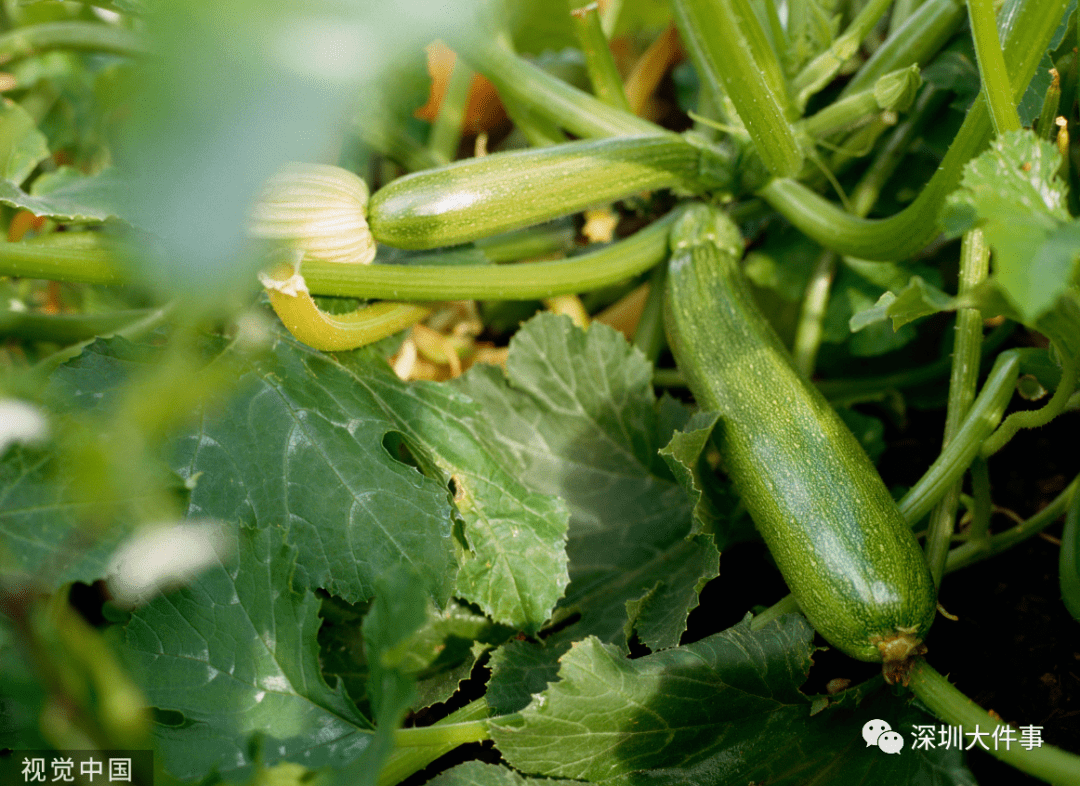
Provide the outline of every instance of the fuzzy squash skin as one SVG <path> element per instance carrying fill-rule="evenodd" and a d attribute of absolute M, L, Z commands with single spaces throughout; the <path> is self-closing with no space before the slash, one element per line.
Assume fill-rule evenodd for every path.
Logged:
<path fill-rule="evenodd" d="M 404 249 L 427 249 L 467 242 L 546 221 L 645 191 L 684 185 L 698 176 L 701 151 L 674 134 L 668 135 L 610 138 L 494 154 L 404 176 L 376 191 L 369 204 L 368 222 L 376 241 Z"/>
<path fill-rule="evenodd" d="M 796 370 L 785 347 L 759 311 L 739 267 L 743 243 L 737 227 L 720 211 L 702 205 L 691 207 L 674 226 L 671 238 L 672 255 L 665 297 L 665 324 L 671 349 L 701 408 L 721 414 L 714 436 L 726 469 L 804 614 L 825 639 L 849 655 L 864 661 L 894 663 L 906 660 L 918 647 L 936 615 L 936 593 L 920 547 L 864 450 L 817 389 Z"/>

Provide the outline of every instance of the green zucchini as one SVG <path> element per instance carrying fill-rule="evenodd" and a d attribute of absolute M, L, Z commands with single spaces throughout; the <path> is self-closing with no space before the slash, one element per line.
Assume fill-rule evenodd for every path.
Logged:
<path fill-rule="evenodd" d="M 493 154 L 407 175 L 390 183 L 372 195 L 368 210 L 368 224 L 377 242 L 405 249 L 426 249 L 467 242 L 538 223 L 649 190 L 686 185 L 698 175 L 701 150 L 675 134 L 580 141 L 548 147 Z"/>
<path fill-rule="evenodd" d="M 909 528 L 864 450 L 820 393 L 795 368 L 785 347 L 757 308 L 739 266 L 743 244 L 738 229 L 722 212 L 703 205 L 692 206 L 674 225 L 670 241 L 672 253 L 665 297 L 665 325 L 673 354 L 701 408 L 720 414 L 714 436 L 726 471 L 748 509 L 803 613 L 828 642 L 857 659 L 896 665 L 917 651 L 936 614 L 935 590 L 924 557 Z"/>

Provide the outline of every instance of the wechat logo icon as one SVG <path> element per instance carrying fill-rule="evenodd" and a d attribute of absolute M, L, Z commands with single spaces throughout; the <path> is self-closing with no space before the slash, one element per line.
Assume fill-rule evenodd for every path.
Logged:
<path fill-rule="evenodd" d="M 897 732 L 892 730 L 889 723 L 880 719 L 875 719 L 867 722 L 862 729 L 862 735 L 867 747 L 876 746 L 886 754 L 898 754 L 904 746 L 903 736 Z"/>

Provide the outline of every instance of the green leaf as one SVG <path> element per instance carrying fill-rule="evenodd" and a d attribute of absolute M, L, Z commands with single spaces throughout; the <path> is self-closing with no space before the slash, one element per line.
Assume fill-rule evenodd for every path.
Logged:
<path fill-rule="evenodd" d="M 489 664 L 492 674 L 487 687 L 486 698 L 495 715 L 505 715 L 519 711 L 529 704 L 534 694 L 539 694 L 557 677 L 558 667 L 557 659 L 571 646 L 569 642 L 557 642 L 552 644 L 542 639 L 539 643 L 524 641 L 513 641 L 500 646 L 491 656 Z"/>
<path fill-rule="evenodd" d="M 627 600 L 625 604 L 627 620 L 623 631 L 628 641 L 636 631 L 639 640 L 654 652 L 677 645 L 686 628 L 686 620 L 690 610 L 697 606 L 700 593 L 709 580 L 718 575 L 720 552 L 710 536 L 700 535 L 688 540 L 694 547 L 685 559 L 669 566 L 665 577 L 658 581 L 639 598 Z M 687 615 L 673 614 L 671 610 L 687 608 Z"/>
<path fill-rule="evenodd" d="M 872 324 L 891 318 L 894 330 L 923 317 L 943 311 L 951 311 L 958 307 L 956 299 L 925 281 L 919 276 L 913 276 L 908 284 L 896 294 L 890 291 L 884 292 L 874 306 L 853 315 L 849 322 L 852 332 L 857 332 Z"/>
<path fill-rule="evenodd" d="M 10 186 L 17 187 L 28 177 L 38 164 L 50 155 L 46 137 L 37 129 L 37 125 L 32 116 L 18 104 L 5 98 L 0 106 L 0 176 Z"/>
<path fill-rule="evenodd" d="M 573 781 L 528 778 L 506 767 L 477 761 L 470 761 L 458 765 L 440 774 L 428 782 L 428 786 L 573 786 Z"/>
<path fill-rule="evenodd" d="M 693 519 L 693 532 L 717 532 L 717 523 L 724 518 L 717 497 L 718 491 L 714 475 L 704 463 L 703 455 L 708 445 L 714 428 L 720 417 L 718 413 L 697 412 L 693 415 L 683 430 L 674 433 L 671 440 L 660 452 L 672 472 L 694 502 Z M 722 539 L 718 544 L 721 549 L 727 546 Z"/>
<path fill-rule="evenodd" d="M 915 330 L 909 326 L 897 329 L 883 323 L 872 323 L 851 336 L 848 343 L 849 352 L 856 357 L 864 357 L 881 355 L 899 349 L 915 338 Z M 843 291 L 849 313 L 855 314 L 868 309 L 873 302 L 861 288 L 851 287 Z"/>
<path fill-rule="evenodd" d="M 290 543 L 299 548 L 299 561 L 313 589 L 320 586 L 351 603 L 372 597 L 377 576 L 401 562 L 415 565 L 432 597 L 441 604 L 449 598 L 455 575 L 451 511 L 445 487 L 392 456 L 383 445 L 388 436 L 399 432 L 410 403 L 420 399 L 395 377 L 383 361 L 362 354 L 350 370 L 329 357 L 282 337 L 266 355 L 232 356 L 242 371 L 234 394 L 211 409 L 197 430 L 177 437 L 172 466 L 193 486 L 189 515 L 239 523 L 246 527 L 288 526 Z"/>
<path fill-rule="evenodd" d="M 560 661 L 559 679 L 515 717 L 491 722 L 492 736 L 505 760 L 525 773 L 598 781 L 658 767 L 686 767 L 720 750 L 753 750 L 752 743 L 761 741 L 780 718 L 809 714 L 809 702 L 797 689 L 809 672 L 813 632 L 801 617 L 792 615 L 752 633 L 748 621 L 696 643 L 628 661 L 619 650 L 592 637 L 575 644 Z"/>
<path fill-rule="evenodd" d="M 1033 123 L 1040 115 L 1046 93 L 1052 83 L 1050 71 L 1053 67 L 1053 63 L 1048 53 L 1044 54 L 1034 75 L 1017 106 L 1018 115 L 1022 126 L 1031 127 Z"/>
<path fill-rule="evenodd" d="M 1041 111 L 1046 92 L 1051 82 L 1049 71 L 1053 66 L 1050 56 L 1060 45 L 1070 28 L 1076 29 L 1073 18 L 1076 8 L 1076 0 L 1070 0 L 1060 24 L 1051 39 L 1035 74 L 1025 91 L 1018 105 L 1018 112 L 1023 126 L 1030 127 Z"/>
<path fill-rule="evenodd" d="M 104 576 L 112 553 L 136 519 L 129 505 L 116 506 L 113 526 L 98 534 L 88 527 L 86 516 L 95 510 L 91 503 L 73 504 L 67 493 L 68 477 L 62 464 L 51 452 L 15 447 L 0 462 L 0 575 L 9 577 L 34 576 L 38 585 L 46 589 L 56 589 L 70 581 L 93 582 Z"/>
<path fill-rule="evenodd" d="M 416 694 L 416 679 L 410 644 L 427 620 L 429 600 L 421 582 L 408 570 L 400 568 L 388 571 L 379 577 L 374 602 L 363 623 L 362 632 L 369 669 L 368 694 L 375 712 L 376 732 L 370 747 L 365 752 L 363 764 L 350 768 L 350 772 L 359 772 L 359 786 L 375 786 L 378 770 L 394 748 L 394 731 L 400 727 Z"/>
<path fill-rule="evenodd" d="M 329 687 L 320 673 L 317 640 L 319 602 L 308 589 L 296 561 L 297 549 L 286 542 L 286 530 L 273 526 L 257 530 L 233 526 L 222 531 L 234 554 L 178 592 L 157 598 L 133 614 L 126 627 L 125 655 L 151 705 L 165 711 L 175 722 L 156 724 L 155 733 L 166 770 L 180 780 L 198 780 L 215 771 L 238 778 L 250 772 L 252 742 L 263 738 L 262 761 L 268 765 L 280 760 L 301 761 L 308 767 L 340 766 L 357 758 L 370 745 L 372 722 L 359 713 L 342 689 Z"/>
<path fill-rule="evenodd" d="M 63 167 L 36 179 L 29 194 L 8 181 L 0 181 L 0 203 L 28 210 L 36 215 L 50 217 L 60 221 L 85 222 L 98 222 L 120 217 L 120 212 L 115 206 L 121 182 L 114 170 L 110 169 L 93 176 L 84 175 L 69 167 Z"/>
<path fill-rule="evenodd" d="M 823 783 L 838 786 L 866 786 L 877 783 L 914 783 L 941 786 L 975 786 L 958 750 L 914 749 L 915 726 L 938 726 L 936 720 L 912 707 L 907 700 L 880 689 L 870 699 L 832 702 L 812 716 L 810 698 L 797 691 L 810 667 L 813 633 L 801 617 L 792 615 L 752 633 L 748 621 L 691 645 L 632 660 L 591 638 L 577 644 L 561 659 L 558 679 L 516 716 L 492 721 L 492 734 L 502 755 L 512 766 L 528 774 L 576 778 L 612 786 L 675 786 L 685 784 L 735 786 L 761 782 L 783 786 Z M 905 738 L 906 746 L 900 755 L 889 755 L 865 743 L 861 732 L 866 721 L 884 719 Z"/>
<path fill-rule="evenodd" d="M 859 320 L 852 324 L 852 317 L 873 308 L 887 290 L 904 286 L 909 280 L 910 272 L 895 264 L 870 262 L 845 257 L 836 277 L 823 325 L 823 341 L 830 343 L 847 343 L 849 352 L 856 357 L 877 356 L 898 349 L 913 339 L 916 335 L 913 328 L 905 327 L 897 331 L 880 321 L 885 318 L 878 312 L 871 313 L 874 320 L 863 326 Z M 858 327 L 860 332 L 852 333 L 853 327 Z"/>
<path fill-rule="evenodd" d="M 729 512 L 738 507 L 738 501 L 728 484 L 720 482 L 706 458 L 713 430 L 720 417 L 717 413 L 696 412 L 680 431 L 675 431 L 669 443 L 659 451 L 674 475 L 694 504 L 692 533 L 706 532 L 712 535 L 718 548 L 722 550 L 735 543 L 755 538 L 756 531 L 746 515 L 733 520 Z"/>
<path fill-rule="evenodd" d="M 207 418 L 199 432 L 185 436 L 174 463 L 183 477 L 199 479 L 192 496 L 192 513 L 258 526 L 289 520 L 291 541 L 301 549 L 299 559 L 314 583 L 351 602 L 371 597 L 376 577 L 400 561 L 412 564 L 436 602 L 443 605 L 452 593 L 476 602 L 497 621 L 533 632 L 547 619 L 566 582 L 564 542 L 567 515 L 557 500 L 525 489 L 503 466 L 499 443 L 482 408 L 447 385 L 403 383 L 381 359 L 366 351 L 335 359 L 282 338 L 265 357 L 237 358 L 247 366 L 239 390 L 218 414 Z M 464 551 L 455 543 L 452 515 L 461 515 Z M 424 472 L 399 460 L 402 449 Z M 454 486 L 454 510 L 446 485 Z"/>
<path fill-rule="evenodd" d="M 505 378 L 497 368 L 474 366 L 457 385 L 481 405 L 488 421 L 498 425 L 500 445 L 513 462 L 513 472 L 534 490 L 562 498 L 571 512 L 567 548 L 571 581 L 559 608 L 558 620 L 578 611 L 582 617 L 565 636 L 595 635 L 604 641 L 625 647 L 626 604 L 653 592 L 658 582 L 666 579 L 673 565 L 695 563 L 707 578 L 716 575 L 716 563 L 710 563 L 711 546 L 703 540 L 690 540 L 693 507 L 657 452 L 667 442 L 676 423 L 670 415 L 663 417 L 651 387 L 652 366 L 616 332 L 600 324 L 580 331 L 567 318 L 543 314 L 529 321 L 512 339 Z M 697 603 L 697 579 L 687 583 L 684 576 L 678 592 L 668 596 L 667 614 L 677 618 L 676 628 Z M 678 639 L 669 635 L 652 643 L 658 647 L 675 645 Z"/>
<path fill-rule="evenodd" d="M 788 712 L 777 712 L 767 731 L 756 741 L 736 749 L 719 746 L 691 764 L 630 773 L 603 781 L 606 786 L 681 786 L 688 783 L 715 786 L 742 786 L 749 783 L 766 783 L 772 786 L 802 786 L 821 783 L 831 786 L 873 786 L 877 784 L 918 784 L 922 786 L 977 786 L 973 775 L 963 764 L 963 753 L 957 749 L 915 749 L 916 726 L 930 727 L 935 732 L 941 727 L 937 719 L 914 708 L 906 698 L 893 696 L 882 690 L 852 709 L 827 709 L 812 716 L 805 708 L 793 708 Z M 889 755 L 865 743 L 861 733 L 865 722 L 883 719 L 902 735 L 906 744 L 898 755 Z"/>
<path fill-rule="evenodd" d="M 956 228 L 968 223 L 971 209 L 977 214 L 978 222 L 993 250 L 993 279 L 1018 310 L 1024 322 L 1030 324 L 1049 309 L 1069 284 L 1080 248 L 1080 231 L 1071 220 L 1067 208 L 1067 187 L 1057 174 L 1061 160 L 1055 145 L 1041 140 L 1031 131 L 1016 131 L 995 139 L 990 148 L 966 165 L 960 188 L 949 199 L 951 212 L 966 211 L 964 219 L 950 218 Z"/>

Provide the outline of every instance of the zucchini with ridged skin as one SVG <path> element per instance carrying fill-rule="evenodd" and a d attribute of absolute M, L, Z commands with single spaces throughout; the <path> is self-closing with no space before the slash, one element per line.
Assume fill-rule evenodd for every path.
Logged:
<path fill-rule="evenodd" d="M 407 175 L 378 190 L 369 201 L 368 224 L 377 242 L 405 249 L 426 249 L 462 243 L 525 227 L 649 190 L 688 185 L 699 175 L 701 149 L 675 134 L 590 140 L 547 147 L 493 154 Z"/>
<path fill-rule="evenodd" d="M 758 309 L 739 266 L 743 243 L 737 227 L 720 211 L 699 204 L 688 209 L 671 230 L 672 253 L 665 295 L 665 324 L 672 351 L 702 409 L 720 413 L 714 436 L 726 471 L 745 504 L 805 616 L 828 642 L 857 659 L 896 665 L 916 652 L 937 611 L 935 590 L 924 557 L 910 529 L 862 447 L 819 392 L 796 370 L 786 349 Z"/>

